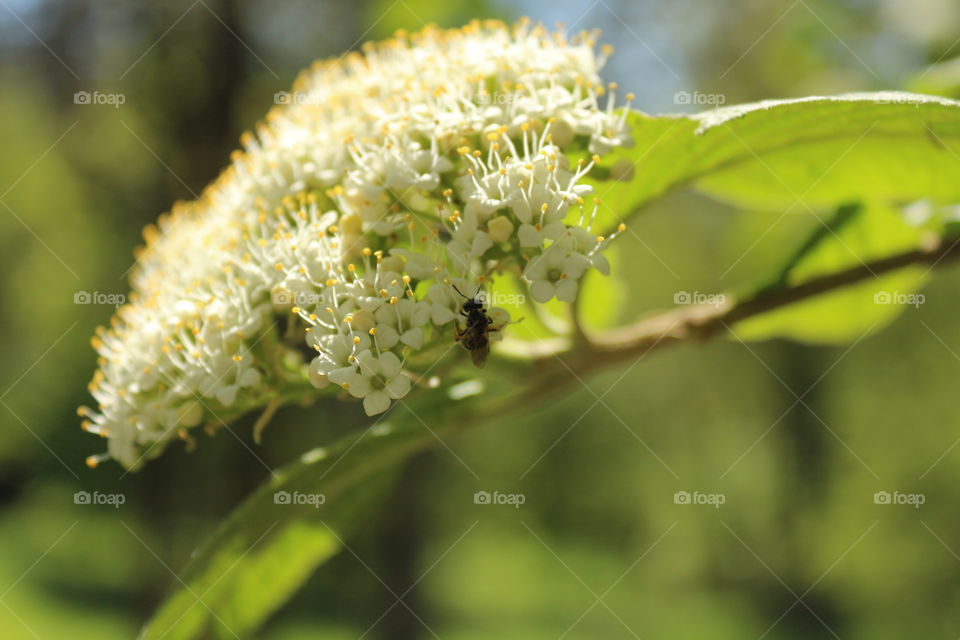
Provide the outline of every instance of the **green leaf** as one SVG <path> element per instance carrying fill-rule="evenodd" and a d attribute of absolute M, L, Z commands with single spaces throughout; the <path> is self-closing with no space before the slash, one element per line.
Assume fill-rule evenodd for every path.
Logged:
<path fill-rule="evenodd" d="M 782 337 L 811 342 L 846 342 L 885 326 L 904 309 L 904 305 L 923 302 L 917 292 L 922 284 L 926 267 L 913 267 L 882 275 L 739 322 L 733 329 L 739 339 L 752 340 Z M 870 207 L 854 206 L 841 207 L 830 222 L 814 231 L 812 235 L 786 263 L 776 280 L 763 288 L 774 288 L 800 284 L 815 277 L 838 272 L 883 257 L 915 248 L 921 243 L 921 231 L 907 224 L 899 210 L 874 205 Z"/>
<path fill-rule="evenodd" d="M 577 305 L 577 313 L 581 324 L 588 330 L 599 331 L 616 327 L 619 323 L 623 302 L 629 291 L 627 284 L 621 276 L 623 263 L 618 245 L 615 243 L 605 250 L 605 254 L 611 266 L 610 275 L 605 275 L 594 269 L 588 269 L 580 284 L 581 289 Z"/>
<path fill-rule="evenodd" d="M 897 92 L 885 92 L 769 101 L 721 108 L 688 116 L 650 116 L 634 112 L 628 115 L 635 146 L 616 150 L 603 158 L 592 183 L 601 202 L 601 230 L 610 228 L 617 216 L 623 218 L 659 196 L 680 187 L 693 186 L 724 199 L 761 208 L 806 207 L 834 208 L 839 202 L 862 201 L 903 202 L 927 197 L 944 202 L 960 202 L 960 103 L 944 98 Z"/>
<path fill-rule="evenodd" d="M 141 640 L 183 640 L 248 637 L 302 585 L 316 567 L 336 553 L 360 511 L 380 493 L 394 465 L 433 441 L 427 431 L 409 426 L 393 427 L 383 422 L 364 433 L 348 438 L 329 449 L 315 449 L 277 474 L 226 519 L 209 541 L 191 558 L 170 595 L 140 633 Z M 323 495 L 323 504 L 317 499 L 303 497 Z"/>

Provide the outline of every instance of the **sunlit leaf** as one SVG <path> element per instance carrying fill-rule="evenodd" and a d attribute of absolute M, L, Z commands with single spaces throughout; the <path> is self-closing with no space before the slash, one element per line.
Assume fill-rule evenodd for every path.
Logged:
<path fill-rule="evenodd" d="M 917 293 L 923 281 L 926 267 L 913 267 L 870 278 L 805 301 L 798 302 L 738 323 L 734 329 L 737 336 L 744 340 L 783 337 L 812 342 L 843 342 L 855 339 L 867 332 L 881 329 L 908 305 L 922 303 L 922 294 Z M 785 262 L 784 269 L 769 287 L 796 285 L 813 278 L 864 265 L 870 261 L 914 248 L 921 242 L 921 231 L 907 224 L 900 211 L 876 206 L 869 207 L 849 206 L 840 208 L 834 217 L 816 230 L 792 257 Z"/>
<path fill-rule="evenodd" d="M 945 98 L 894 92 L 767 101 L 721 108 L 689 116 L 649 116 L 633 112 L 628 117 L 635 145 L 606 155 L 596 173 L 594 185 L 601 202 L 602 228 L 608 228 L 616 217 L 622 218 L 670 190 L 690 185 L 737 203 L 766 208 L 807 207 L 831 208 L 842 202 L 872 200 L 890 202 L 905 202 L 926 197 L 945 202 L 960 201 L 960 103 Z"/>

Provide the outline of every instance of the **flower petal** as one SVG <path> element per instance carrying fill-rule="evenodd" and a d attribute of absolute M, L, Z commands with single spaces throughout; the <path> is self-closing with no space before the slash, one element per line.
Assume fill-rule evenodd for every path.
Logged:
<path fill-rule="evenodd" d="M 390 397 L 394 399 L 399 399 L 405 396 L 409 391 L 411 387 L 411 383 L 410 379 L 403 375 L 399 375 L 389 380 L 385 387 L 385 390 Z"/>
<path fill-rule="evenodd" d="M 540 247 L 542 244 L 542 237 L 540 233 L 536 231 L 535 227 L 529 224 L 524 224 L 520 226 L 518 233 L 518 239 L 522 247 Z"/>
<path fill-rule="evenodd" d="M 553 284 L 546 280 L 536 280 L 531 287 L 531 293 L 535 301 L 542 303 L 548 302 L 554 295 L 554 288 Z"/>
<path fill-rule="evenodd" d="M 391 401 L 389 396 L 383 391 L 378 391 L 373 392 L 365 397 L 363 401 L 363 407 L 366 415 L 371 416 L 385 412 L 390 407 Z"/>
<path fill-rule="evenodd" d="M 379 359 L 379 367 L 380 375 L 385 379 L 389 379 L 398 375 L 402 367 L 402 364 L 398 356 L 391 352 L 384 352 Z"/>
<path fill-rule="evenodd" d="M 578 288 L 578 281 L 574 279 L 568 278 L 558 283 L 556 287 L 556 295 L 557 299 L 563 302 L 571 303 L 575 301 Z"/>
<path fill-rule="evenodd" d="M 400 340 L 405 344 L 415 349 L 419 349 L 422 347 L 424 338 L 424 333 L 422 328 L 416 327 L 418 328 L 411 329 L 403 333 Z"/>

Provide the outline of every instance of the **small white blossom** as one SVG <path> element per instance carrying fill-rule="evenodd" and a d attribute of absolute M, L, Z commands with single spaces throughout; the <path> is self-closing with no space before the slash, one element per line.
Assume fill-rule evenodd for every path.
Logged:
<path fill-rule="evenodd" d="M 334 380 L 355 397 L 362 398 L 365 412 L 369 416 L 382 413 L 388 409 L 392 400 L 402 399 L 409 391 L 411 386 L 410 380 L 401 373 L 402 364 L 399 358 L 392 352 L 385 352 L 376 357 L 370 350 L 365 350 L 356 357 L 356 368 Z"/>
<path fill-rule="evenodd" d="M 548 301 L 554 297 L 563 302 L 573 302 L 576 298 L 579 278 L 590 264 L 589 258 L 578 252 L 566 250 L 559 245 L 554 245 L 543 254 L 532 259 L 524 271 L 524 275 L 531 283 L 531 292 L 535 301 L 543 303 Z"/>

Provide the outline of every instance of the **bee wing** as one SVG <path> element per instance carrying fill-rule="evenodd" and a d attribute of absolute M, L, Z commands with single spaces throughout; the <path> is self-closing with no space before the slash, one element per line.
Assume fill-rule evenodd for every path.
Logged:
<path fill-rule="evenodd" d="M 485 367 L 484 366 L 490 351 L 488 343 L 483 346 L 471 350 L 471 357 L 474 365 L 479 368 Z"/>

